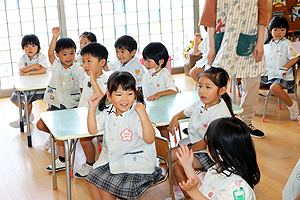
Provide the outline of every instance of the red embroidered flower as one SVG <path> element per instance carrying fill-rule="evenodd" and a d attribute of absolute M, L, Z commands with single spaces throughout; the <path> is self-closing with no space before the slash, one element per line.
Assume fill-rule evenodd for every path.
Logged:
<path fill-rule="evenodd" d="M 160 87 L 159 83 L 158 85 L 157 83 L 157 87 Z"/>

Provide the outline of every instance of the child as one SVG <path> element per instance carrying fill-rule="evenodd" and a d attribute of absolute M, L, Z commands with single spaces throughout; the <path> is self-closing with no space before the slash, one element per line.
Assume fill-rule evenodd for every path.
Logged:
<path fill-rule="evenodd" d="M 197 151 L 204 150 L 207 146 L 204 140 L 204 135 L 209 124 L 216 118 L 234 116 L 230 96 L 226 93 L 228 78 L 229 78 L 227 73 L 224 69 L 220 68 L 211 67 L 199 75 L 199 83 L 198 94 L 200 99 L 173 117 L 169 125 L 169 130 L 173 135 L 178 128 L 178 120 L 185 118 L 190 117 L 190 121 L 188 127 L 188 133 L 189 137 L 180 140 L 179 144 L 187 143 L 189 147 L 194 153 L 195 158 L 193 164 L 194 168 L 198 168 L 208 170 L 214 163 L 209 157 L 207 153 L 195 153 Z M 174 188 L 177 196 L 183 198 L 183 196 L 177 184 L 179 182 L 185 181 L 186 179 L 183 169 L 178 160 L 175 153 L 178 152 L 179 146 L 171 149 L 171 157 L 173 164 L 173 175 L 172 179 L 175 186 Z M 187 197 L 186 193 L 183 195 Z"/>
<path fill-rule="evenodd" d="M 104 138 L 105 144 L 103 147 L 99 158 L 88 175 L 86 179 L 89 183 L 90 191 L 93 199 L 106 199 L 104 200 L 115 199 L 118 197 L 128 199 L 138 199 L 146 189 L 158 181 L 162 178 L 161 169 L 155 166 L 156 162 L 156 153 L 154 140 L 155 138 L 155 130 L 152 126 L 149 119 L 144 106 L 142 103 L 135 103 L 135 99 L 139 102 L 143 102 L 143 97 L 141 93 L 137 91 L 134 77 L 128 72 L 123 72 L 117 71 L 110 76 L 107 83 L 107 92 L 100 101 L 99 94 L 93 94 L 89 100 L 89 106 L 87 124 L 88 122 L 88 130 L 90 134 L 94 134 L 104 129 Z M 112 105 L 105 107 L 106 98 L 112 101 Z M 99 103 L 100 114 L 96 117 L 96 109 Z"/>
<path fill-rule="evenodd" d="M 84 32 L 80 35 L 79 39 L 80 37 L 80 50 L 76 55 L 74 62 L 81 66 L 83 65 L 82 57 L 80 53 L 83 47 L 84 47 L 88 44 L 93 42 L 97 42 L 97 39 L 95 35 L 91 32 Z"/>
<path fill-rule="evenodd" d="M 211 158 L 216 164 L 207 171 L 203 183 L 200 182 L 196 174 L 192 165 L 193 161 L 193 151 L 188 149 L 187 145 L 182 145 L 177 154 L 177 156 L 189 180 L 185 182 L 179 183 L 180 187 L 188 193 L 192 199 L 217 199 L 221 200 L 234 199 L 238 199 L 251 200 L 255 199 L 255 195 L 253 189 L 256 184 L 260 181 L 260 171 L 258 167 L 255 150 L 251 138 L 249 131 L 245 123 L 236 118 L 221 118 L 213 121 L 208 128 L 204 138 L 207 144 L 208 149 L 208 153 Z"/>
<path fill-rule="evenodd" d="M 107 49 L 102 45 L 98 43 L 90 43 L 81 50 L 81 54 L 83 62 L 83 67 L 85 71 L 89 77 L 86 78 L 83 84 L 83 90 L 79 104 L 79 107 L 88 107 L 88 100 L 93 93 L 98 94 L 100 99 L 105 94 L 107 85 L 107 76 L 103 73 L 102 69 L 106 64 L 108 53 Z M 86 138 L 80 138 L 80 142 L 84 151 L 86 158 L 86 163 L 82 164 L 82 168 L 77 172 L 75 173 L 75 177 L 80 178 L 85 178 L 91 169 L 95 161 L 95 148 L 92 142 L 93 137 Z"/>
<path fill-rule="evenodd" d="M 177 89 L 173 78 L 169 72 L 165 67 L 167 63 L 169 56 L 168 52 L 165 46 L 158 42 L 151 42 L 144 48 L 143 52 L 144 64 L 148 71 L 143 77 L 142 83 L 143 93 L 144 97 L 148 100 L 152 101 L 153 100 L 157 100 L 161 96 L 169 95 L 177 93 Z M 169 132 L 166 125 L 161 127 L 157 127 L 163 137 L 169 139 Z"/>
<path fill-rule="evenodd" d="M 297 101 L 291 99 L 288 95 L 283 89 L 289 89 L 293 88 L 296 83 L 294 82 L 292 66 L 299 60 L 298 52 L 292 44 L 286 37 L 287 33 L 289 29 L 289 25 L 287 19 L 282 16 L 275 16 L 271 21 L 269 27 L 268 33 L 268 37 L 265 43 L 264 48 L 264 52 L 266 60 L 266 75 L 261 78 L 261 83 L 265 84 L 270 85 L 270 91 L 276 96 L 287 104 L 287 107 L 290 112 L 290 120 L 296 120 L 299 114 L 298 104 Z"/>
<path fill-rule="evenodd" d="M 52 111 L 73 108 L 77 107 L 80 99 L 81 93 L 80 87 L 82 87 L 83 78 L 85 78 L 84 72 L 82 68 L 73 62 L 75 57 L 76 49 L 76 45 L 72 39 L 68 38 L 61 38 L 57 40 L 61 32 L 60 27 L 53 27 L 52 32 L 53 36 L 50 44 L 48 52 L 49 56 L 49 60 L 51 64 L 52 75 L 46 90 L 44 97 L 44 102 L 51 104 L 47 111 Z M 58 147 L 59 157 L 56 161 L 56 169 L 57 171 L 65 169 L 65 161 L 64 148 L 63 141 L 57 141 L 56 142 Z M 50 133 L 49 129 L 47 127 L 44 123 L 42 119 L 40 119 L 37 124 L 38 129 L 45 132 Z M 50 140 L 48 139 L 44 146 L 47 150 L 50 148 Z M 52 172 L 52 164 L 45 169 Z M 59 59 L 55 58 L 58 57 Z"/>
<path fill-rule="evenodd" d="M 143 66 L 135 55 L 137 50 L 137 43 L 131 36 L 125 35 L 117 39 L 114 45 L 115 47 L 117 60 L 114 62 L 109 62 L 107 66 L 103 69 L 106 71 L 126 71 L 131 73 L 134 77 L 135 78 L 137 87 L 140 88 L 142 85 L 142 79 L 144 72 Z"/>
<path fill-rule="evenodd" d="M 209 47 L 207 55 L 207 59 L 210 66 L 219 67 L 224 68 L 231 78 L 243 78 L 241 103 L 241 107 L 243 107 L 244 111 L 241 115 L 242 120 L 246 123 L 251 131 L 251 135 L 261 138 L 265 137 L 265 135 L 262 131 L 255 128 L 252 124 L 258 102 L 259 92 L 259 86 L 261 77 L 265 72 L 265 63 L 263 53 L 263 49 L 265 26 L 269 24 L 268 4 L 268 0 L 239 1 L 217 0 L 206 0 L 200 21 L 200 25 L 208 27 L 208 39 Z"/>
<path fill-rule="evenodd" d="M 46 73 L 48 65 L 48 61 L 44 54 L 41 53 L 40 50 L 41 49 L 39 40 L 37 36 L 33 34 L 28 34 L 30 35 L 25 35 L 22 39 L 21 46 L 25 53 L 19 60 L 18 66 L 20 75 L 29 75 L 42 74 Z M 28 104 L 28 106 L 29 122 L 33 122 L 34 118 L 33 114 L 31 113 L 32 109 L 32 102 L 38 100 L 43 99 L 44 95 L 44 91 L 37 91 L 35 94 L 31 91 L 27 93 L 28 97 L 28 99 L 32 99 L 31 100 Z M 19 106 L 18 103 L 18 97 L 17 90 L 15 90 L 12 95 L 10 100 L 17 106 Z M 10 126 L 15 128 L 19 128 L 20 124 L 19 119 L 9 123 Z M 21 102 L 25 102 L 24 101 L 24 96 L 25 95 L 21 94 Z M 24 120 L 24 124 L 26 127 L 26 120 Z M 24 108 L 24 104 L 22 103 L 22 108 Z M 25 115 L 22 117 L 25 118 Z"/>

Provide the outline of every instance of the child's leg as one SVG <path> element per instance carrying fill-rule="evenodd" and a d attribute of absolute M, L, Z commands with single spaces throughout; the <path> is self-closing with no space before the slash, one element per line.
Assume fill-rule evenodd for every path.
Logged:
<path fill-rule="evenodd" d="M 162 137 L 167 138 L 169 140 L 170 140 L 169 135 L 169 131 L 167 127 L 168 126 L 161 126 L 156 128 L 160 131 Z"/>
<path fill-rule="evenodd" d="M 80 143 L 82 147 L 86 157 L 86 161 L 89 163 L 94 163 L 95 161 L 95 147 L 93 143 L 92 144 L 92 139 L 95 137 L 90 137 L 86 138 L 80 138 Z"/>
<path fill-rule="evenodd" d="M 287 104 L 287 106 L 291 107 L 293 104 L 293 102 L 286 92 L 282 89 L 282 86 L 276 83 L 275 83 L 271 85 L 270 89 L 273 94 L 277 97 L 283 101 Z"/>
<path fill-rule="evenodd" d="M 29 116 L 31 114 L 32 108 L 32 103 L 28 103 L 28 110 Z M 18 102 L 16 102 L 12 101 L 12 103 L 16 105 L 18 107 L 19 107 Z M 25 103 L 21 102 L 22 108 L 24 108 L 24 104 Z"/>
<path fill-rule="evenodd" d="M 91 194 L 93 200 L 102 200 L 101 197 L 100 192 L 98 187 L 89 182 L 88 182 L 90 194 Z"/>
<path fill-rule="evenodd" d="M 101 196 L 102 200 L 114 200 L 117 198 L 112 194 L 110 193 L 98 188 L 99 191 Z"/>
<path fill-rule="evenodd" d="M 65 152 L 64 145 L 64 141 L 58 140 L 56 140 L 56 142 L 58 150 L 59 156 L 65 158 Z"/>
<path fill-rule="evenodd" d="M 42 119 L 39 119 L 39 120 L 36 125 L 36 126 L 38 130 L 46 132 L 50 134 L 50 131 L 45 124 Z"/>

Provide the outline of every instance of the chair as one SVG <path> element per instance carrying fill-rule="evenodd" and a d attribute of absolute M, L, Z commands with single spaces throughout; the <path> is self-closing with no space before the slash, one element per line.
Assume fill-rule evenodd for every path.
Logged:
<path fill-rule="evenodd" d="M 295 96 L 295 100 L 297 103 L 297 66 L 299 66 L 300 62 L 299 60 L 293 67 L 292 65 L 294 80 L 294 86 L 290 89 L 293 90 L 294 96 Z M 269 89 L 269 86 L 264 85 L 260 87 L 260 90 L 268 90 L 266 95 L 260 93 L 259 95 L 263 96 L 266 100 L 265 101 L 264 111 L 263 113 L 262 122 L 265 122 L 265 117 L 267 105 L 269 96 L 270 96 L 271 92 Z M 281 102 L 279 98 L 278 99 L 278 109 L 281 110 Z"/>
<path fill-rule="evenodd" d="M 157 158 L 163 160 L 166 165 L 166 172 L 164 178 L 160 181 L 153 185 L 151 187 L 155 186 L 165 181 L 167 181 L 168 178 L 169 180 L 170 193 L 172 196 L 172 200 L 175 200 L 174 191 L 173 191 L 172 174 L 171 152 L 171 146 L 169 141 L 165 138 L 156 136 L 155 139 L 155 143 L 157 155 Z"/>

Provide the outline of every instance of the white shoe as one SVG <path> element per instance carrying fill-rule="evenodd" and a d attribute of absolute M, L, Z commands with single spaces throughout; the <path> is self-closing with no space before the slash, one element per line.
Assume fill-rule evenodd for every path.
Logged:
<path fill-rule="evenodd" d="M 61 162 L 58 157 L 55 161 L 56 168 L 56 172 L 57 171 L 65 170 L 66 168 L 66 163 L 65 162 Z M 46 170 L 51 172 L 52 170 L 52 165 L 50 165 L 46 167 Z"/>
<path fill-rule="evenodd" d="M 239 97 L 241 97 L 242 93 L 242 83 L 238 84 L 237 83 L 238 93 Z"/>
<path fill-rule="evenodd" d="M 14 128 L 19 128 L 20 126 L 20 120 L 19 119 L 14 121 L 13 121 L 9 123 L 10 126 Z M 31 113 L 29 119 L 29 121 L 30 123 L 34 121 L 34 117 L 33 113 Z M 26 120 L 23 116 L 23 123 L 25 127 L 27 124 Z"/>
<path fill-rule="evenodd" d="M 77 172 L 75 173 L 75 177 L 80 178 L 86 178 L 90 171 L 92 170 L 93 166 L 91 166 L 86 163 L 85 163 L 81 165 L 81 169 Z"/>
<path fill-rule="evenodd" d="M 47 150 L 51 148 L 51 134 L 45 142 L 44 147 L 46 150 Z"/>
<path fill-rule="evenodd" d="M 290 119 L 293 121 L 297 120 L 297 118 L 299 114 L 299 110 L 297 101 L 293 100 L 291 101 L 293 101 L 293 105 L 290 107 L 287 106 L 287 107 L 290 112 Z"/>
<path fill-rule="evenodd" d="M 58 155 L 59 154 L 57 145 L 55 145 L 55 155 Z M 48 150 L 48 153 L 52 154 L 51 153 L 51 146 Z"/>

